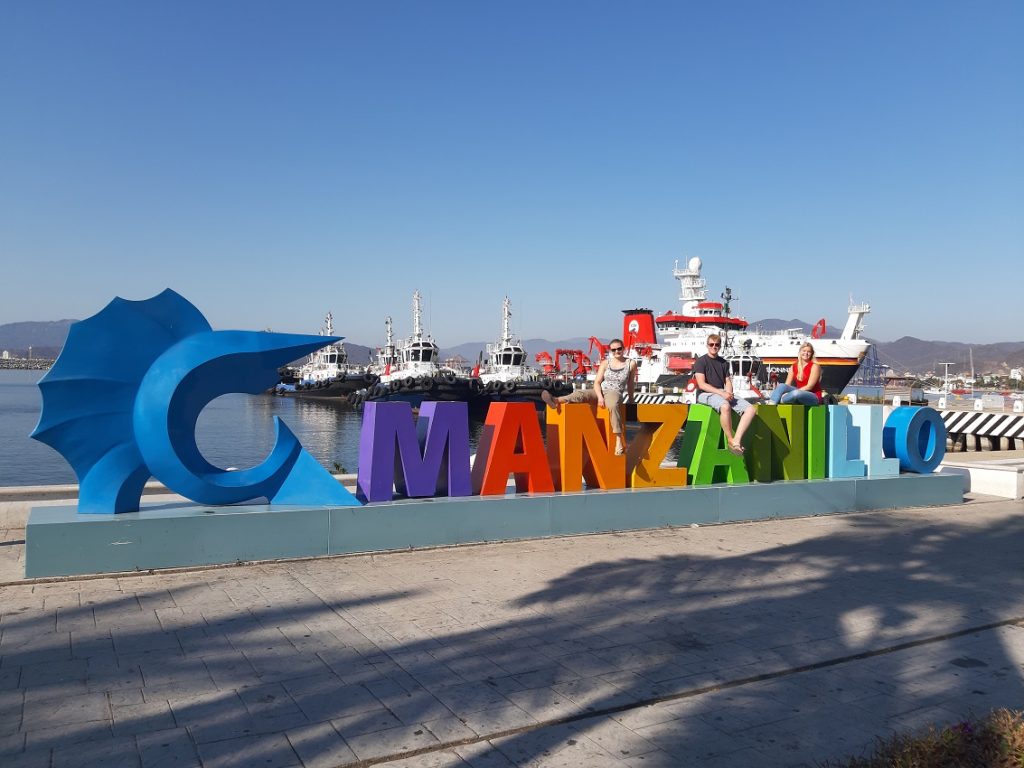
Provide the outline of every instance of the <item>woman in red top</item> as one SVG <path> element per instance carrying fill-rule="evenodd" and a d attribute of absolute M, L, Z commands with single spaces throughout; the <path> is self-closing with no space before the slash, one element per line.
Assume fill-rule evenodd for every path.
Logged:
<path fill-rule="evenodd" d="M 789 372 L 785 383 L 776 387 L 771 394 L 770 400 L 774 405 L 785 404 L 818 405 L 821 401 L 822 392 L 820 383 L 821 373 L 820 365 L 815 361 L 815 355 L 813 347 L 809 342 L 805 342 L 799 349 L 797 359 Z"/>

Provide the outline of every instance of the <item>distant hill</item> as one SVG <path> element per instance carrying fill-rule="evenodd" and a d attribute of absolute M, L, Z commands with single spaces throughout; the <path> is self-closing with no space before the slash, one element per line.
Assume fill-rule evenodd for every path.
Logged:
<path fill-rule="evenodd" d="M 974 369 L 977 374 L 1007 374 L 1010 368 L 1024 368 L 1024 341 L 977 345 L 956 342 L 930 341 L 907 336 L 892 342 L 875 342 L 876 351 L 881 362 L 891 366 L 898 374 L 908 371 L 918 374 L 929 372 L 944 373 L 945 367 L 941 363 L 951 363 L 950 374 L 970 373 L 972 354 Z"/>
<path fill-rule="evenodd" d="M 31 346 L 33 358 L 55 358 L 65 343 L 71 324 L 77 321 L 70 319 L 54 321 L 26 321 L 0 325 L 0 352 L 7 351 L 14 357 L 28 357 L 28 351 Z"/>

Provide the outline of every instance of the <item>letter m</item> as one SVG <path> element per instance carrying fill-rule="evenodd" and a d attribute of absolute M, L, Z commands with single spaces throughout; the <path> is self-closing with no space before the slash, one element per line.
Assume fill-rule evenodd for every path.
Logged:
<path fill-rule="evenodd" d="M 471 493 L 469 450 L 468 407 L 465 402 L 423 402 L 418 420 L 414 420 L 410 402 L 373 402 L 365 403 L 360 438 L 359 462 L 357 482 L 362 495 L 370 502 L 392 500 L 392 485 L 401 494 L 411 497 L 427 497 L 436 495 L 465 496 Z"/>

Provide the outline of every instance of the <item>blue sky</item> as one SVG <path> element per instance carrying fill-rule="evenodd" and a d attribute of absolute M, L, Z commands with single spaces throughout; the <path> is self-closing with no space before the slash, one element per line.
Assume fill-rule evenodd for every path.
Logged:
<path fill-rule="evenodd" d="M 89 316 L 116 295 L 139 300 L 170 286 L 200 307 L 215 327 L 314 332 L 331 309 L 337 331 L 357 343 L 380 344 L 385 314 L 392 314 L 398 334 L 408 333 L 411 292 L 424 293 L 428 325 L 443 347 L 497 335 L 503 295 L 512 297 L 515 329 L 528 338 L 618 334 L 622 308 L 647 305 L 659 312 L 677 307 L 673 261 L 699 254 L 713 295 L 730 285 L 747 318 L 781 317 L 842 324 L 849 296 L 873 304 L 866 333 L 882 341 L 910 336 L 981 343 L 1024 339 L 1024 4 L 1017 2 L 514 2 L 33 2 L 0 4 L 0 323 Z"/>

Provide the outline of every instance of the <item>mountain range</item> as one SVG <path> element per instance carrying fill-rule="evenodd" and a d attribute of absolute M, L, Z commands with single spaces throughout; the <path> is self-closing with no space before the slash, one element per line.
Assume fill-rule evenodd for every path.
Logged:
<path fill-rule="evenodd" d="M 1024 341 L 982 344 L 925 340 L 907 336 L 891 342 L 873 342 L 879 360 L 898 373 L 924 374 L 930 372 L 941 374 L 946 369 L 941 363 L 950 363 L 950 374 L 970 372 L 972 359 L 975 373 L 1005 374 L 1012 368 L 1024 368 Z M 8 351 L 12 357 L 27 357 L 29 348 L 33 358 L 55 358 L 63 346 L 73 319 L 53 321 L 27 321 L 0 325 L 0 351 Z M 578 337 L 553 341 L 541 338 L 526 339 L 523 343 L 531 362 L 541 350 L 553 354 L 557 348 L 590 350 L 589 339 Z M 461 356 L 470 364 L 475 363 L 488 341 L 470 342 L 441 349 L 442 358 Z M 785 320 L 773 318 L 755 322 L 751 325 L 767 331 L 797 328 L 808 334 L 814 325 L 798 319 Z M 351 363 L 364 364 L 370 361 L 376 349 L 345 341 Z M 836 337 L 842 330 L 829 326 L 825 336 Z"/>

